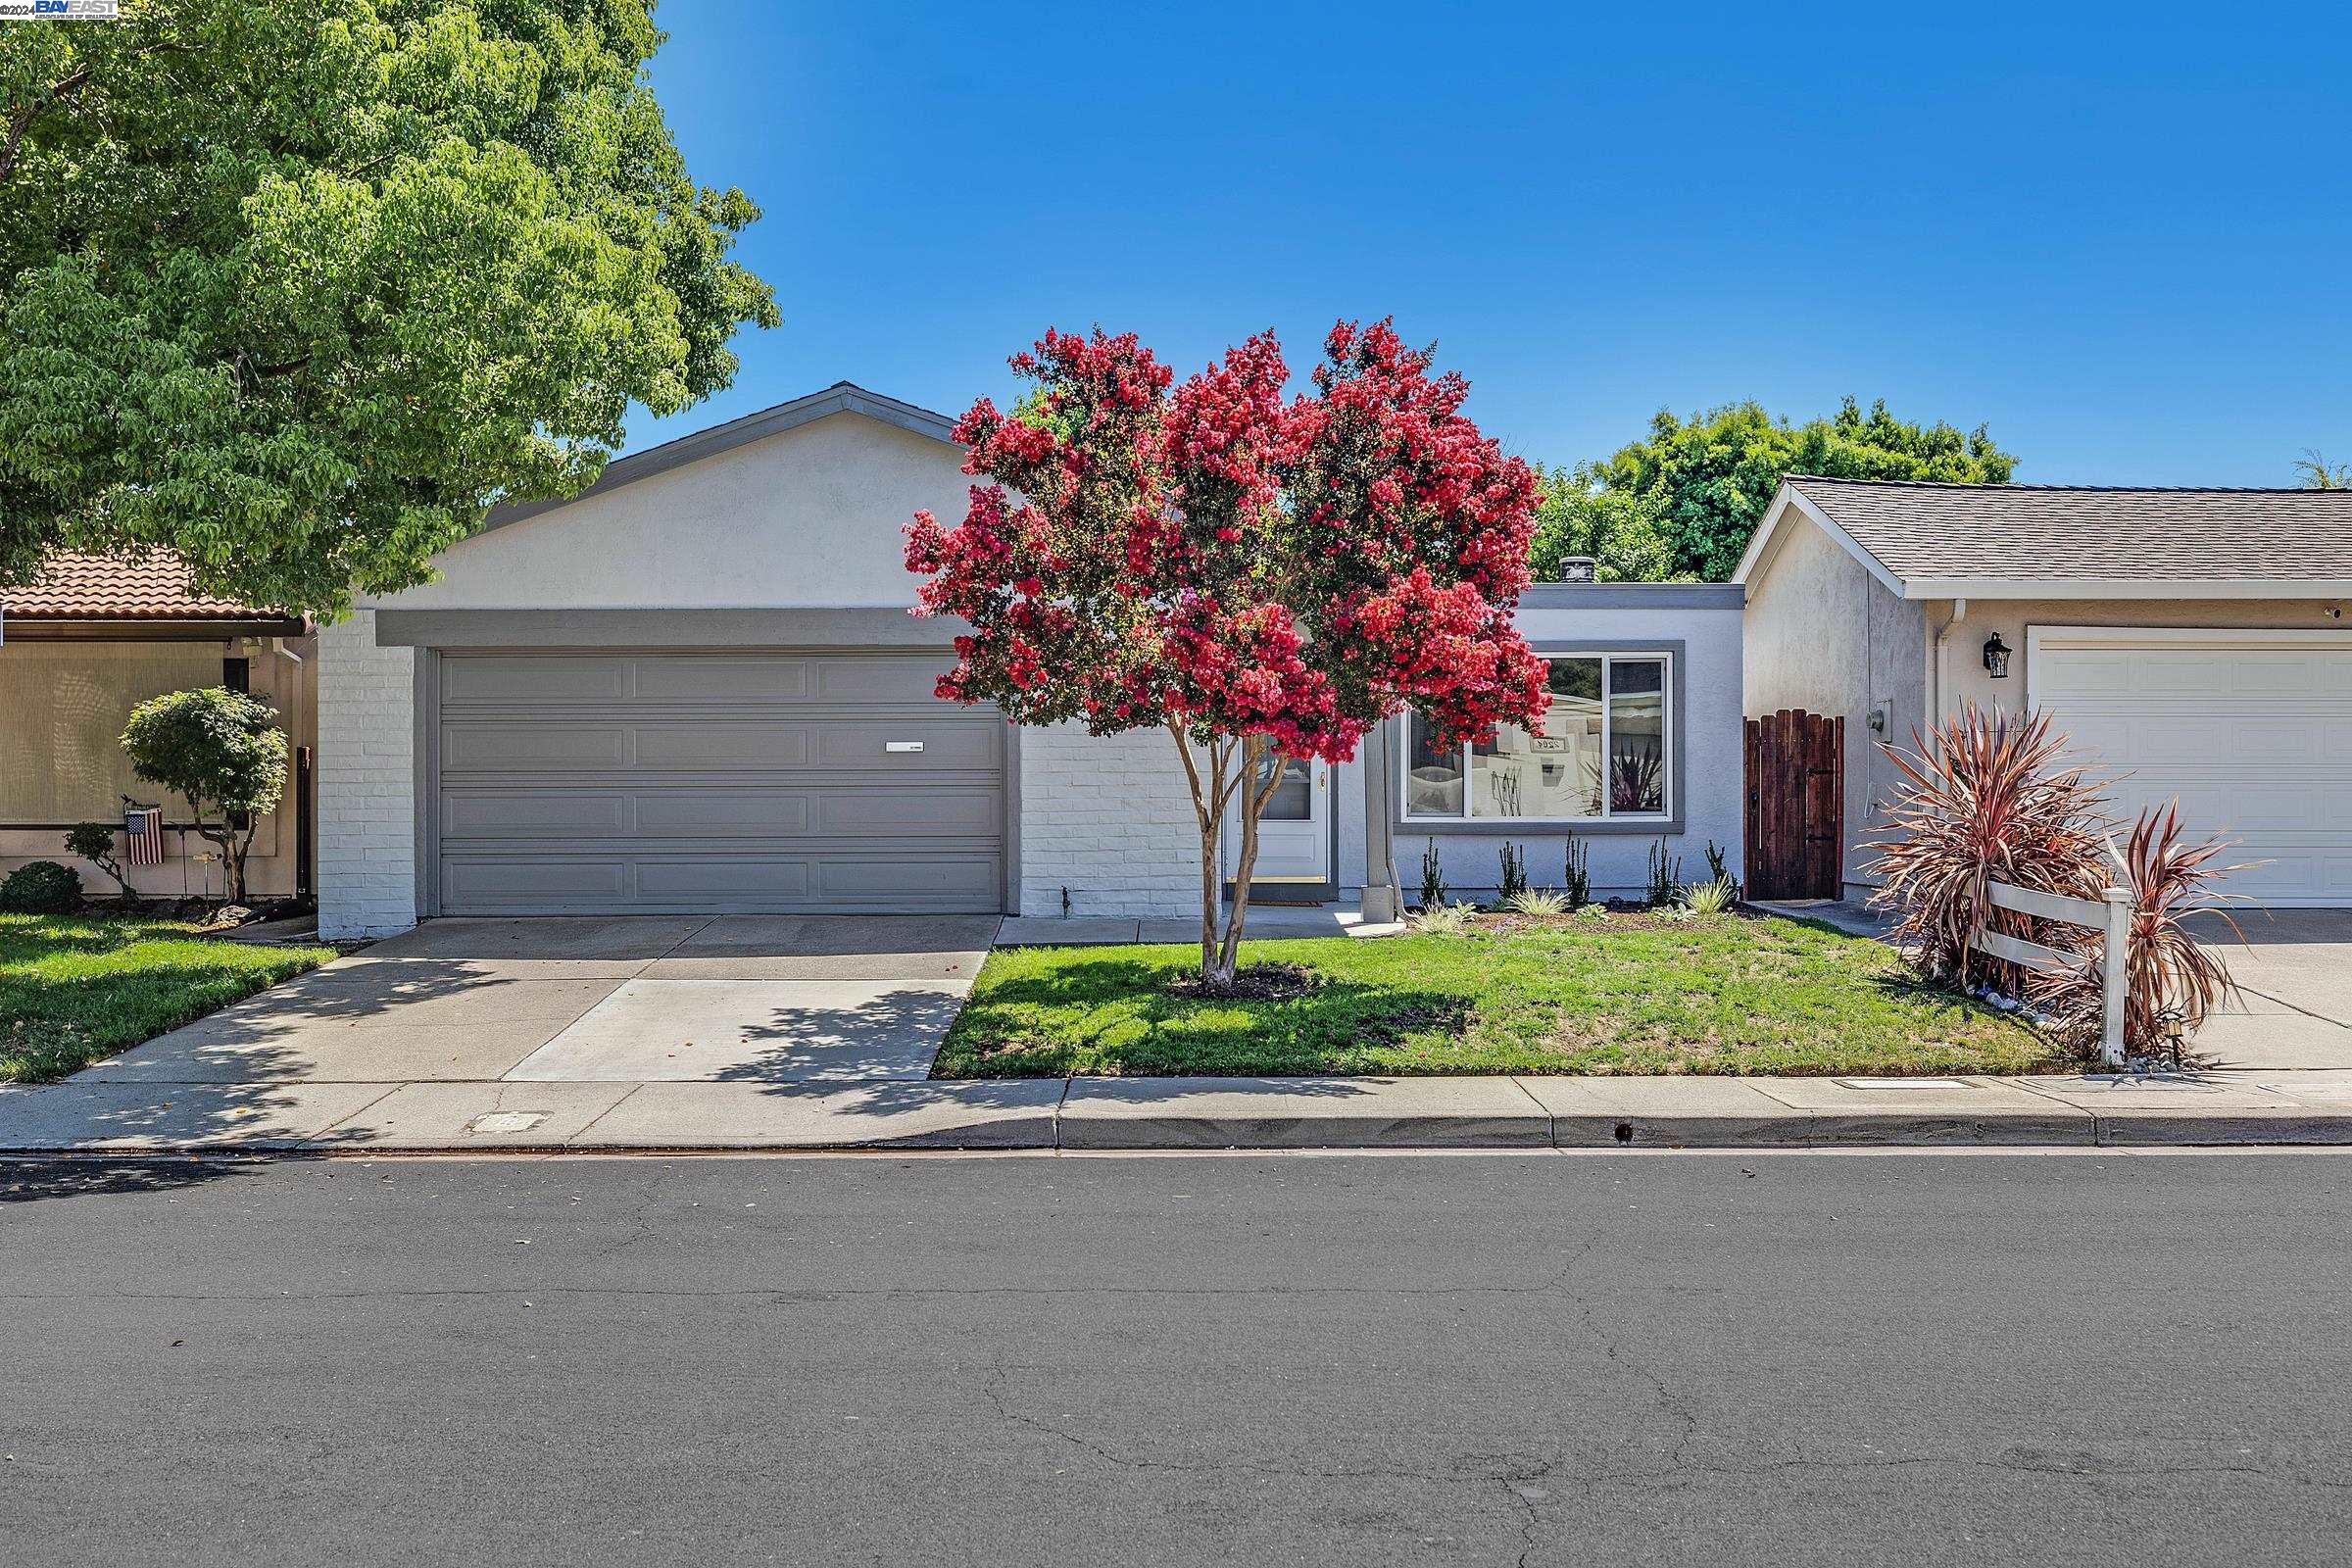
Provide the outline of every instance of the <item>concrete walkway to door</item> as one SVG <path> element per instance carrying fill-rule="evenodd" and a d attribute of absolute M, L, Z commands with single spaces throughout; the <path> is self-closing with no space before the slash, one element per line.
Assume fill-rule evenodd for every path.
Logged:
<path fill-rule="evenodd" d="M 53 1120 L 73 1147 L 286 1143 L 311 1148 L 386 1142 L 491 1148 L 591 1140 L 635 1147 L 726 1144 L 735 1125 L 768 1129 L 844 1107 L 887 1106 L 910 1125 L 958 1112 L 927 1079 L 938 1048 L 995 937 L 997 915 L 862 917 L 723 916 L 435 920 L 273 988 L 52 1086 L 12 1094 L 9 1119 Z M 1060 1095 L 1057 1084 L 986 1090 L 984 1100 Z"/>

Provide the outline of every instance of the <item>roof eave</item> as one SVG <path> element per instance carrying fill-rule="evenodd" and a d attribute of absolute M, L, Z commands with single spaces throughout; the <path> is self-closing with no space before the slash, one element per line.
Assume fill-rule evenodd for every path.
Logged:
<path fill-rule="evenodd" d="M 1914 577 L 1904 579 L 1898 592 L 1907 600 L 1982 599 L 1986 600 L 2277 600 L 2352 599 L 2352 579 L 1997 579 L 1955 577 Z"/>
<path fill-rule="evenodd" d="M 0 610 L 0 640 L 152 641 L 230 641 L 248 638 L 307 635 L 313 628 L 305 617 L 256 614 L 205 616 L 167 616 L 147 614 L 72 614 Z"/>
<path fill-rule="evenodd" d="M 1899 597 L 1907 596 L 1903 580 L 1788 480 L 1784 478 L 1730 581 L 1744 588 L 1751 587 L 1787 518 L 1793 513 L 1816 525 L 1850 554 L 1881 585 Z"/>

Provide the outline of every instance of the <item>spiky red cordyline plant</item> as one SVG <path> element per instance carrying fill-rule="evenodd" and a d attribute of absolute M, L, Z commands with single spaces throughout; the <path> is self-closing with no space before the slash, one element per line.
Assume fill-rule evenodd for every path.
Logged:
<path fill-rule="evenodd" d="M 2212 863 L 2230 846 L 2223 840 L 2182 843 L 2177 801 L 2141 811 L 2121 849 L 2108 845 L 2108 864 L 2116 880 L 2132 894 L 2124 1016 L 2126 1054 L 2151 1056 L 2168 1038 L 2176 1019 L 2182 1034 L 2193 1034 L 2234 986 L 2225 962 L 2185 929 L 2184 917 L 2200 911 L 2215 912 L 2242 942 L 2242 932 L 2220 906 L 2231 897 L 2212 888 L 2215 879 L 2245 867 Z M 2101 1018 L 2102 977 L 2095 961 L 2087 961 L 2081 972 L 2037 985 L 2036 998 L 2061 1031 L 2096 1034 Z"/>
<path fill-rule="evenodd" d="M 2064 929 L 1991 906 L 1985 887 L 1992 880 L 2054 894 L 2096 899 L 2104 885 L 2101 798 L 2081 767 L 2067 764 L 2048 715 L 1987 711 L 1971 703 L 1925 740 L 1914 732 L 1914 750 L 1884 747 L 1901 775 L 1872 865 L 1882 884 L 1870 902 L 1896 914 L 1894 936 L 1931 979 L 1962 985 L 1981 979 L 2017 996 L 2025 988 L 2017 966 L 1975 952 L 1971 940 L 1986 928 L 2072 950 L 2077 944 Z"/>

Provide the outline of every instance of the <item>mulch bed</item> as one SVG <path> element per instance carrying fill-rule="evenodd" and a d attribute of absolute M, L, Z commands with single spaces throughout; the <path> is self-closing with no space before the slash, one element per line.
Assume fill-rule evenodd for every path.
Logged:
<path fill-rule="evenodd" d="M 1265 962 L 1240 967 L 1231 985 L 1220 987 L 1209 986 L 1195 972 L 1170 979 L 1162 988 L 1167 995 L 1186 1000 L 1253 1001 L 1289 1001 L 1311 994 L 1324 986 L 1324 979 L 1301 964 L 1287 962 Z"/>

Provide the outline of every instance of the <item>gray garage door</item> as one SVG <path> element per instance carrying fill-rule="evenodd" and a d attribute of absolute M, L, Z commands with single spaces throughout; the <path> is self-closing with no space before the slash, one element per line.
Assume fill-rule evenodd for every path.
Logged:
<path fill-rule="evenodd" d="M 448 653 L 440 658 L 435 838 L 440 912 L 483 914 L 693 911 L 992 911 L 1003 907 L 1005 733 L 994 710 L 946 705 L 930 695 L 941 655 L 626 652 L 556 654 Z"/>

